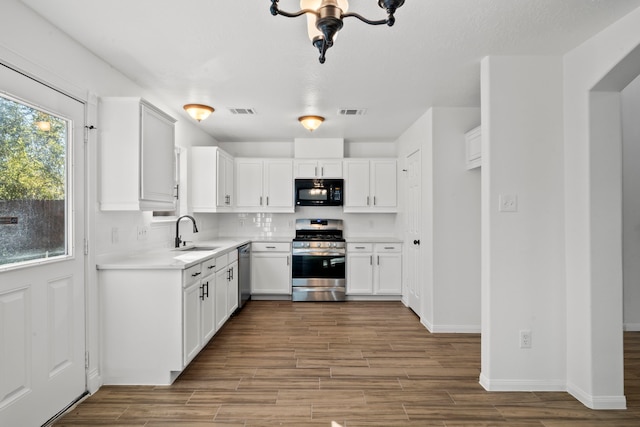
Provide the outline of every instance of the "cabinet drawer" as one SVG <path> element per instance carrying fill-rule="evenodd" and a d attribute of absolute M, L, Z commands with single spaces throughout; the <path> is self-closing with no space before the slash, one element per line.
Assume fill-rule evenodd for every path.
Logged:
<path fill-rule="evenodd" d="M 290 252 L 290 243 L 280 242 L 253 242 L 251 248 L 253 252 Z"/>
<path fill-rule="evenodd" d="M 236 250 L 234 250 L 228 253 L 227 254 L 227 263 L 230 264 L 237 260 L 238 258 L 238 251 Z"/>
<path fill-rule="evenodd" d="M 228 254 L 224 254 L 215 258 L 215 262 L 216 266 L 215 270 L 218 271 L 222 269 L 227 267 L 228 263 Z"/>
<path fill-rule="evenodd" d="M 347 246 L 347 251 L 348 253 L 361 252 L 372 252 L 373 250 L 373 244 L 369 243 L 348 243 Z"/>
<path fill-rule="evenodd" d="M 185 288 L 199 280 L 202 274 L 202 264 L 197 264 L 188 268 L 183 271 L 183 286 Z"/>
<path fill-rule="evenodd" d="M 398 243 L 379 243 L 375 245 L 375 248 L 376 252 L 401 252 L 402 246 L 402 244 Z"/>
<path fill-rule="evenodd" d="M 217 258 L 213 257 L 210 258 L 202 262 L 201 265 L 202 276 L 208 275 L 215 272 L 217 270 L 216 267 L 216 262 Z"/>

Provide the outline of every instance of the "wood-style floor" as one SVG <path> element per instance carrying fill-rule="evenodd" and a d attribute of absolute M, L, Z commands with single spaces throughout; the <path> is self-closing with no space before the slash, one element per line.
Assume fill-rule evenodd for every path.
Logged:
<path fill-rule="evenodd" d="M 563 427 L 640 426 L 640 333 L 625 333 L 625 391 L 628 407 L 626 411 L 591 411 L 568 394 L 559 392 L 534 393 L 486 392 L 478 383 L 480 368 L 480 337 L 476 334 L 430 334 L 411 311 L 398 302 L 305 303 L 251 301 L 237 316 L 231 319 L 171 387 L 106 386 L 67 413 L 55 426 L 192 426 L 196 427 L 285 426 L 331 426 L 334 421 L 346 427 L 385 426 L 456 426 Z"/>

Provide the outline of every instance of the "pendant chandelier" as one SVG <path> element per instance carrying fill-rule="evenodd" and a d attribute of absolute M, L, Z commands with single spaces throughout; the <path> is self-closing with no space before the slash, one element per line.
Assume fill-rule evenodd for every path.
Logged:
<path fill-rule="evenodd" d="M 384 25 L 393 26 L 395 22 L 395 10 L 404 4 L 404 0 L 378 0 L 379 7 L 386 10 L 388 15 L 386 19 L 378 20 L 369 20 L 356 13 L 352 13 L 348 12 L 348 0 L 300 0 L 301 10 L 294 13 L 285 12 L 279 9 L 278 4 L 279 0 L 271 0 L 271 4 L 270 11 L 273 16 L 280 15 L 292 18 L 306 14 L 308 27 L 309 36 L 313 44 L 320 52 L 319 62 L 324 64 L 326 51 L 333 46 L 337 33 L 343 26 L 343 19 L 349 17 L 354 17 L 367 24 L 372 25 Z"/>

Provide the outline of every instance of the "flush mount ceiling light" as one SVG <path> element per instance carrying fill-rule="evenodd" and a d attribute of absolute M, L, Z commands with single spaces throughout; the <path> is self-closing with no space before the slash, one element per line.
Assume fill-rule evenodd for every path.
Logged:
<path fill-rule="evenodd" d="M 210 116 L 209 115 L 215 111 L 213 107 L 201 104 L 187 104 L 182 107 L 186 110 L 191 117 L 199 122 L 205 119 Z"/>
<path fill-rule="evenodd" d="M 271 0 L 270 13 L 275 16 L 280 15 L 292 18 L 307 14 L 309 36 L 313 44 L 320 52 L 319 62 L 324 64 L 326 51 L 333 46 L 337 33 L 343 26 L 343 19 L 349 17 L 354 17 L 367 24 L 372 25 L 384 25 L 393 26 L 395 22 L 394 16 L 396 9 L 402 6 L 405 0 L 378 0 L 379 7 L 385 9 L 388 15 L 387 19 L 379 20 L 369 20 L 356 13 L 348 13 L 348 0 L 301 0 L 300 3 L 302 10 L 294 13 L 285 12 L 279 9 L 278 4 L 279 0 Z"/>
<path fill-rule="evenodd" d="M 308 115 L 306 116 L 302 116 L 298 118 L 299 122 L 308 130 L 311 132 L 318 128 L 324 120 L 324 117 L 312 115 Z"/>

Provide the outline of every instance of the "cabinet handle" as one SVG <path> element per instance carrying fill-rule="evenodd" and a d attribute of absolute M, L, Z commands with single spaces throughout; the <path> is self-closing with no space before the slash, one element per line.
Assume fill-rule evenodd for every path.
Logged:
<path fill-rule="evenodd" d="M 276 249 L 276 247 L 274 246 L 266 246 L 267 249 Z"/>
<path fill-rule="evenodd" d="M 384 249 L 390 249 L 388 250 L 392 249 L 395 249 L 395 247 L 391 246 L 385 246 Z"/>
<path fill-rule="evenodd" d="M 201 274 L 201 272 L 195 272 L 197 273 L 193 273 L 192 276 L 193 277 L 195 277 Z"/>
<path fill-rule="evenodd" d="M 229 280 L 233 280 L 234 276 L 234 268 L 231 268 L 230 271 L 230 275 L 231 279 Z"/>
<path fill-rule="evenodd" d="M 209 284 L 208 280 L 205 284 L 206 288 L 206 292 L 205 295 L 208 299 L 209 295 Z"/>
<path fill-rule="evenodd" d="M 259 198 L 259 205 L 262 206 L 263 202 L 263 198 L 261 195 Z"/>
<path fill-rule="evenodd" d="M 269 206 L 269 196 L 266 196 L 266 206 Z"/>
<path fill-rule="evenodd" d="M 316 165 L 314 175 L 317 176 L 318 174 L 318 168 Z"/>
<path fill-rule="evenodd" d="M 376 203 L 376 196 L 373 196 L 373 204 L 375 207 Z"/>
<path fill-rule="evenodd" d="M 377 259 L 377 265 L 380 265 L 380 257 L 378 254 Z"/>
<path fill-rule="evenodd" d="M 363 246 L 356 246 L 355 249 L 365 249 L 365 247 Z"/>
<path fill-rule="evenodd" d="M 414 240 L 413 243 L 415 245 L 420 245 L 420 240 Z"/>
<path fill-rule="evenodd" d="M 321 176 L 324 177 L 324 168 L 322 165 L 321 170 Z"/>
<path fill-rule="evenodd" d="M 373 265 L 373 255 L 370 255 L 370 265 Z"/>
<path fill-rule="evenodd" d="M 288 255 L 287 257 L 287 266 L 291 265 L 290 264 L 290 260 Z"/>
<path fill-rule="evenodd" d="M 366 203 L 368 207 L 370 204 L 370 198 L 371 197 L 367 196 L 367 203 Z"/>
<path fill-rule="evenodd" d="M 231 271 L 229 268 L 227 271 L 227 281 L 231 281 Z"/>
<path fill-rule="evenodd" d="M 207 270 L 208 268 L 209 270 L 215 268 L 215 264 L 213 265 L 211 265 L 207 266 Z"/>

